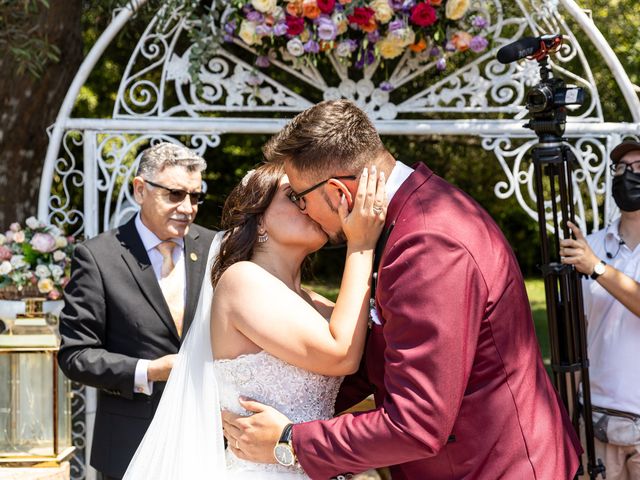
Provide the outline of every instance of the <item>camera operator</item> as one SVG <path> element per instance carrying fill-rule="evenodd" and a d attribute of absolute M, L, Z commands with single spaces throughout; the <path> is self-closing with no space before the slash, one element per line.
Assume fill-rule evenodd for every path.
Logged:
<path fill-rule="evenodd" d="M 621 212 L 621 217 L 608 227 L 585 238 L 579 228 L 572 223 L 567 222 L 576 239 L 562 239 L 560 253 L 563 263 L 574 265 L 578 272 L 591 276 L 583 284 L 585 316 L 587 320 L 587 339 L 590 362 L 590 378 L 596 453 L 605 462 L 607 480 L 625 480 L 640 479 L 640 367 L 640 214 L 640 142 L 624 141 L 611 152 L 613 178 L 612 195 Z"/>

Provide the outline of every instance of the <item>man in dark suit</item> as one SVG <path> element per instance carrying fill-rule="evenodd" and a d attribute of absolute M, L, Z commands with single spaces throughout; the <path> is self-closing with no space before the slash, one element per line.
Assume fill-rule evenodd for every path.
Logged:
<path fill-rule="evenodd" d="M 274 444 L 283 459 L 295 458 L 312 479 L 344 478 L 372 467 L 390 466 L 393 480 L 495 480 L 572 480 L 578 468 L 579 441 L 543 366 L 524 285 L 515 256 L 496 224 L 473 199 L 438 177 L 423 164 L 410 167 L 396 161 L 385 148 L 367 116 L 349 101 L 324 102 L 301 113 L 264 148 L 266 158 L 284 162 L 293 193 L 290 197 L 336 241 L 342 237 L 337 209 L 343 195 L 351 206 L 359 174 L 364 166 L 375 165 L 387 178 L 386 189 L 389 202 L 385 228 L 377 255 L 377 284 L 363 366 L 360 374 L 345 380 L 336 410 L 341 410 L 374 393 L 376 410 L 288 426 L 288 420 L 276 411 L 251 401 L 240 403 L 257 414 L 242 419 L 225 412 L 225 431 L 231 448 L 241 458 L 274 463 Z"/>
<path fill-rule="evenodd" d="M 99 389 L 90 464 L 108 478 L 121 478 L 152 419 L 182 340 L 192 321 L 205 272 L 208 251 L 215 233 L 192 223 L 203 198 L 201 172 L 207 167 L 204 160 L 186 148 L 168 143 L 160 143 L 144 151 L 133 184 L 134 195 L 141 211 L 126 224 L 97 236 L 75 247 L 71 278 L 65 290 L 65 305 L 60 318 L 61 346 L 58 359 L 61 369 L 70 379 Z"/>

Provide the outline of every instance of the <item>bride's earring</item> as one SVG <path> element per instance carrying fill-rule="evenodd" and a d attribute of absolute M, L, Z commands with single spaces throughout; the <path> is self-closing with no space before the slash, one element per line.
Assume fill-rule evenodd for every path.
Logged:
<path fill-rule="evenodd" d="M 267 232 L 265 230 L 264 233 L 259 233 L 257 239 L 258 243 L 265 243 L 268 239 L 269 237 Z"/>

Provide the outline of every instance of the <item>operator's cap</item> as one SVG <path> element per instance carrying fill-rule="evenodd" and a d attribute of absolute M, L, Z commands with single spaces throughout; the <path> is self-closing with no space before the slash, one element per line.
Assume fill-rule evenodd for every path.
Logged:
<path fill-rule="evenodd" d="M 625 141 L 615 147 L 611 152 L 610 156 L 611 160 L 615 163 L 619 162 L 622 157 L 631 151 L 640 150 L 640 142 L 634 141 L 628 140 L 630 141 Z"/>

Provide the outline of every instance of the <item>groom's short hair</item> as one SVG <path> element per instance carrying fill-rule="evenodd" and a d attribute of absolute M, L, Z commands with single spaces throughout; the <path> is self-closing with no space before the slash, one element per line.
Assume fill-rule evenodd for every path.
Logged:
<path fill-rule="evenodd" d="M 290 162 L 297 171 L 315 176 L 332 175 L 340 171 L 358 172 L 384 150 L 384 146 L 373 124 L 364 111 L 348 100 L 323 101 L 322 102 L 301 112 L 277 134 L 268 141 L 263 148 L 265 159 L 270 162 Z"/>

